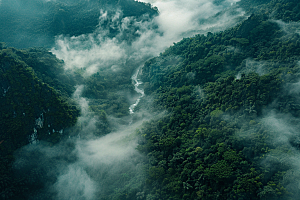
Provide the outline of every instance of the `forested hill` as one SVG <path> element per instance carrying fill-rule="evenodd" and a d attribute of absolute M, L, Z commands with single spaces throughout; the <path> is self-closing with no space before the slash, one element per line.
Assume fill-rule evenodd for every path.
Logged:
<path fill-rule="evenodd" d="M 89 119 L 95 117 L 99 121 L 95 124 L 96 130 L 92 133 L 97 136 L 106 134 L 117 129 L 108 123 L 107 115 L 119 118 L 128 115 L 130 103 L 124 94 L 130 94 L 134 92 L 131 79 L 132 73 L 137 65 L 133 64 L 112 74 L 110 70 L 101 69 L 101 72 L 85 78 L 83 69 L 67 73 L 64 68 L 64 61 L 57 58 L 53 53 L 49 52 L 49 48 L 53 47 L 55 40 L 55 36 L 62 34 L 73 36 L 91 33 L 101 28 L 109 33 L 108 37 L 113 37 L 119 32 L 118 27 L 112 26 L 110 18 L 99 27 L 99 17 L 107 12 L 108 17 L 117 13 L 121 16 L 113 22 L 128 17 L 135 17 L 137 22 L 150 19 L 153 15 L 157 15 L 157 10 L 149 4 L 133 1 L 80 1 L 47 1 L 35 0 L 31 1 L 9 0 L 1 0 L 0 5 L 0 107 L 0 199 L 29 199 L 36 195 L 38 199 L 51 199 L 55 196 L 50 192 L 44 191 L 47 184 L 52 184 L 57 180 L 56 176 L 44 172 L 53 168 L 53 161 L 45 159 L 34 163 L 40 153 L 35 150 L 35 155 L 29 156 L 31 161 L 25 163 L 19 172 L 14 166 L 17 152 L 24 152 L 22 148 L 34 144 L 44 144 L 48 147 L 54 146 L 72 136 L 77 137 L 84 126 L 90 123 Z M 89 99 L 89 110 L 87 120 L 79 122 L 78 117 L 83 115 L 78 99 L 73 95 L 80 85 L 85 86 L 80 97 Z M 74 150 L 74 143 L 66 149 Z M 63 159 L 60 154 L 59 159 Z"/>
<path fill-rule="evenodd" d="M 61 0 L 54 1 L 34 0 L 2 0 L 0 8 L 0 33 L 1 31 L 0 40 L 1 42 L 5 42 L 9 47 L 24 48 L 33 47 L 53 47 L 55 41 L 55 37 L 62 34 L 66 35 L 75 36 L 91 33 L 96 29 L 99 24 L 99 18 L 101 14 L 101 10 L 109 12 L 114 12 L 117 7 L 123 17 L 140 17 L 139 21 L 146 19 L 141 16 L 146 15 L 150 16 L 157 15 L 157 10 L 150 5 L 145 3 L 131 0 L 124 0 L 120 1 L 116 0 Z M 100 25 L 109 27 L 112 35 L 113 36 L 119 32 L 107 23 Z"/>
<path fill-rule="evenodd" d="M 300 107 L 299 96 L 300 45 L 299 24 L 300 2 L 295 0 L 274 0 L 270 1 L 240 1 L 240 5 L 249 10 L 250 17 L 242 23 L 228 30 L 218 33 L 210 33 L 185 39 L 175 44 L 159 56 L 149 60 L 144 64 L 142 78 L 144 82 L 145 92 L 153 97 L 154 103 L 151 108 L 159 110 L 163 109 L 167 110 L 169 114 L 161 120 L 147 123 L 140 131 L 142 139 L 139 147 L 140 151 L 148 155 L 149 163 L 149 169 L 146 189 L 149 199 L 270 199 L 297 199 L 299 195 L 299 168 L 298 164 L 299 154 L 299 127 Z M 253 3 L 257 4 L 253 7 L 246 7 Z"/>
<path fill-rule="evenodd" d="M 21 189 L 24 181 L 15 179 L 12 169 L 12 165 L 14 161 L 13 155 L 16 150 L 30 143 L 36 143 L 37 140 L 47 141 L 53 144 L 61 140 L 61 138 L 68 136 L 66 129 L 75 125 L 79 112 L 75 105 L 75 102 L 66 99 L 66 94 L 59 93 L 59 88 L 63 84 L 53 80 L 58 78 L 52 75 L 62 70 L 61 62 L 48 52 L 44 50 L 31 49 L 29 51 L 6 48 L 1 42 L 0 51 L 0 89 L 1 87 L 0 104 L 1 109 L 0 116 L 0 178 L 1 199 L 16 198 L 15 194 L 17 190 L 28 191 L 25 188 Z M 39 67 L 45 67 L 40 71 L 45 79 L 52 80 L 48 83 L 58 86 L 54 89 L 49 84 L 38 77 L 33 68 L 37 69 Z M 61 88 L 64 93 L 70 92 L 66 80 L 63 82 L 65 91 Z M 45 69 L 50 64 L 51 68 Z M 67 78 L 63 76 L 61 78 Z"/>
<path fill-rule="evenodd" d="M 296 0 L 243 0 L 239 1 L 213 0 L 214 6 L 232 3 L 233 7 L 245 11 L 246 20 L 227 30 L 182 39 L 142 65 L 139 75 L 145 94 L 131 115 L 128 108 L 136 102 L 137 96 L 133 85 L 132 74 L 149 54 L 139 57 L 139 52 L 131 49 L 136 38 L 150 34 L 150 40 L 161 37 L 164 33 L 152 29 L 157 27 L 159 23 L 151 21 L 160 12 L 149 4 L 131 0 L 0 0 L 0 195 L 0 199 L 84 199 L 123 200 L 127 199 L 152 200 L 176 200 L 189 199 L 210 200 L 214 199 L 227 200 L 295 200 L 300 196 L 300 170 L 299 163 L 300 137 L 299 133 L 300 107 L 300 2 Z M 65 66 L 69 60 L 60 60 L 53 54 L 61 52 L 53 48 L 51 53 L 48 48 L 53 47 L 56 36 L 63 34 L 70 38 L 84 34 L 89 37 L 102 37 L 97 31 L 106 33 L 104 38 L 113 49 L 128 51 L 115 65 L 100 59 L 89 62 L 78 62 L 84 66 L 67 71 Z M 87 75 L 87 66 L 102 61 L 103 67 Z M 134 17 L 120 35 L 121 22 L 125 17 Z M 95 51 L 102 50 L 100 44 L 96 43 L 84 43 L 84 47 L 96 45 Z M 154 116 L 151 121 L 134 124 L 149 115 Z M 100 19 L 107 11 L 109 17 L 99 24 Z M 146 27 L 151 29 L 142 34 L 137 29 Z M 75 45 L 82 42 L 80 37 L 75 38 Z M 67 44 L 72 56 L 76 57 L 72 48 Z M 145 26 L 134 26 L 146 21 Z M 89 55 L 83 53 L 82 60 Z M 85 52 L 83 47 L 78 51 Z"/>

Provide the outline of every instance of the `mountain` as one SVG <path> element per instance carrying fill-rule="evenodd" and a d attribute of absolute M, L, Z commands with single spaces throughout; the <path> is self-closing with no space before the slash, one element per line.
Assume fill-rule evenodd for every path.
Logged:
<path fill-rule="evenodd" d="M 140 132 L 143 139 L 138 148 L 147 156 L 149 161 L 147 165 L 149 169 L 146 190 L 150 199 L 295 199 L 299 194 L 298 181 L 294 178 L 300 176 L 297 172 L 297 158 L 299 154 L 298 136 L 299 105 L 298 97 L 300 45 L 299 24 L 299 9 L 300 3 L 296 1 L 276 1 L 255 1 L 259 5 L 250 8 L 246 7 L 252 13 L 250 17 L 237 26 L 219 33 L 210 33 L 184 39 L 169 48 L 159 56 L 151 59 L 144 64 L 142 77 L 146 94 L 152 96 L 154 103 L 150 109 L 164 109 L 168 111 L 168 115 L 160 120 L 147 123 Z M 254 2 L 240 1 L 241 6 L 248 6 Z"/>
<path fill-rule="evenodd" d="M 209 32 L 184 38 L 150 59 L 154 47 L 162 44 L 170 32 L 160 27 L 160 15 L 167 17 L 151 4 L 127 0 L 101 0 L 35 1 L 1 0 L 0 5 L 0 53 L 0 150 L 0 196 L 4 199 L 142 199 L 150 200 L 167 199 L 237 199 L 296 199 L 299 195 L 299 128 L 300 106 L 299 96 L 300 62 L 300 3 L 296 0 L 243 0 L 239 1 L 217 0 L 204 4 L 206 9 L 214 8 L 218 11 L 210 16 L 198 19 L 198 26 L 214 24 L 206 30 L 220 30 L 214 20 L 234 16 L 225 30 L 216 32 Z M 178 32 L 180 36 L 192 32 L 206 32 L 193 24 L 187 32 Z M 138 81 L 145 95 L 137 96 L 135 85 Z M 175 8 L 174 4 L 163 1 L 157 3 Z M 130 112 L 128 107 L 136 103 L 136 107 Z M 165 26 L 176 32 L 176 28 Z"/>
<path fill-rule="evenodd" d="M 83 34 L 92 33 L 97 27 L 99 23 L 99 18 L 101 14 L 100 10 L 105 10 L 110 12 L 118 8 L 124 17 L 140 17 L 145 14 L 152 16 L 157 14 L 157 10 L 151 8 L 150 4 L 146 4 L 138 1 L 124 0 L 120 1 L 114 0 L 110 1 L 106 0 L 71 0 L 67 1 L 59 0 L 46 1 L 42 0 L 1 0 L 0 17 L 2 19 L 0 23 L 0 33 L 1 31 L 0 41 L 5 42 L 8 46 L 12 46 L 17 48 L 40 47 L 44 47 L 51 48 L 55 43 L 55 37 L 64 34 L 64 35 L 77 36 Z M 112 34 L 119 32 L 112 27 L 105 27 L 112 29 Z"/>

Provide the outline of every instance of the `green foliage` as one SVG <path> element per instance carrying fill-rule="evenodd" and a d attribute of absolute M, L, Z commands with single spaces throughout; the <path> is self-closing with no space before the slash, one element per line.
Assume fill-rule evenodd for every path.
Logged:
<path fill-rule="evenodd" d="M 292 20 L 298 21 L 296 11 L 287 18 L 290 8 L 284 4 L 293 5 L 299 13 L 298 1 L 275 1 L 241 1 L 238 5 L 248 7 L 247 11 L 254 13 L 245 21 L 233 28 L 219 33 L 203 35 L 197 35 L 191 38 L 186 38 L 172 46 L 159 56 L 151 59 L 145 63 L 143 70 L 143 77 L 146 93 L 154 99 L 153 108 L 159 110 L 164 109 L 168 111 L 168 115 L 158 121 L 147 122 L 140 132 L 144 139 L 138 149 L 148 155 L 149 163 L 149 171 L 147 191 L 147 197 L 159 194 L 161 199 L 273 199 L 292 198 L 298 194 L 294 189 L 287 189 L 288 184 L 282 185 L 284 174 L 291 169 L 288 164 L 273 161 L 272 170 L 261 164 L 267 154 L 275 150 L 282 153 L 287 152 L 285 145 L 279 146 L 270 139 L 273 133 L 259 122 L 265 115 L 266 110 L 271 109 L 275 112 L 291 114 L 298 119 L 299 115 L 298 100 L 286 89 L 287 85 L 297 83 L 299 79 L 299 34 L 295 33 L 287 34 L 264 12 L 274 12 L 273 19 Z M 282 10 L 278 9 L 283 3 L 288 10 Z M 254 8 L 249 6 L 254 3 Z M 276 2 L 278 7 L 273 6 Z"/>
<path fill-rule="evenodd" d="M 38 140 L 48 141 L 50 145 L 56 143 L 63 137 L 67 137 L 66 129 L 75 125 L 79 112 L 75 106 L 63 100 L 61 95 L 52 87 L 38 78 L 34 72 L 33 68 L 29 67 L 26 63 L 33 64 L 30 52 L 8 48 L 0 50 L 0 86 L 1 90 L 0 101 L 1 110 L 0 115 L 0 149 L 1 165 L 0 192 L 4 199 L 14 198 L 17 193 L 28 191 L 28 188 L 22 188 L 26 181 L 15 178 L 11 168 L 12 163 L 14 160 L 13 154 L 15 150 L 20 148 L 25 145 Z M 43 63 L 35 60 L 37 65 Z M 36 69 L 39 69 L 36 65 L 31 65 Z M 48 74 L 50 78 L 55 72 Z M 56 87 L 64 84 L 59 82 Z M 55 62 L 57 60 L 52 58 Z"/>
<path fill-rule="evenodd" d="M 108 15 L 113 14 L 111 7 L 114 7 L 122 12 L 123 17 L 130 17 L 134 16 L 138 18 L 138 21 L 145 20 L 140 16 L 145 15 L 153 16 L 157 14 L 157 9 L 146 3 L 135 1 L 130 1 L 126 0 L 122 1 L 110 0 L 70 1 L 60 1 L 22 0 L 24 1 L 16 0 L 12 1 L 8 0 L 2 0 L 0 8 L 0 41 L 6 42 L 9 46 L 13 46 L 19 48 L 26 48 L 36 46 L 51 47 L 54 45 L 55 37 L 62 34 L 72 36 L 76 36 L 93 32 L 99 24 L 100 10 L 108 10 Z M 104 28 L 110 28 L 111 34 L 112 36 L 119 32 L 117 29 L 113 29 L 109 24 L 103 24 Z"/>
<path fill-rule="evenodd" d="M 287 22 L 299 22 L 299 2 L 295 0 L 242 0 L 236 4 L 249 13 L 249 18 L 236 26 L 222 32 L 186 38 L 172 46 L 158 56 L 147 61 L 144 66 L 142 78 L 144 83 L 145 93 L 153 99 L 153 104 L 149 106 L 146 101 L 141 101 L 140 106 L 150 107 L 151 111 L 167 110 L 167 114 L 160 119 L 146 122 L 137 133 L 140 137 L 138 149 L 146 158 L 141 165 L 146 177 L 129 178 L 135 174 L 127 174 L 125 168 L 121 178 L 115 177 L 108 181 L 103 199 L 172 199 L 176 200 L 189 199 L 209 200 L 214 199 L 252 199 L 295 199 L 299 194 L 298 187 L 292 186 L 297 180 L 293 166 L 281 160 L 279 155 L 292 155 L 300 147 L 298 134 L 293 135 L 286 144 L 271 140 L 275 131 L 266 128 L 262 119 L 268 111 L 291 116 L 291 125 L 297 125 L 300 114 L 300 104 L 294 88 L 299 79 L 300 37 L 297 32 L 287 33 L 275 20 Z M 82 96 L 88 98 L 90 109 L 99 120 L 97 135 L 103 135 L 115 129 L 109 124 L 108 115 L 121 118 L 129 114 L 128 108 L 131 102 L 125 97 L 134 93 L 130 78 L 135 66 L 126 68 L 114 74 L 105 69 L 87 78 L 83 78 L 80 70 L 73 74 L 64 74 L 63 63 L 45 49 L 35 48 L 20 50 L 13 48 L 7 48 L 5 44 L 0 43 L 0 105 L 2 109 L 0 113 L 0 195 L 7 199 L 19 199 L 37 190 L 43 191 L 43 179 L 47 176 L 39 169 L 31 169 L 22 181 L 14 176 L 11 166 L 14 161 L 15 150 L 29 143 L 34 131 L 39 140 L 48 141 L 50 145 L 59 142 L 64 136 L 69 136 L 67 131 L 62 134 L 58 132 L 74 125 L 79 114 L 75 104 L 70 98 L 75 90 L 75 85 L 85 85 Z M 75 5 L 56 2 L 39 3 L 46 15 L 34 15 L 25 19 L 27 13 L 23 14 L 25 22 L 16 30 L 11 31 L 6 27 L 23 21 L 13 13 L 6 1 L 2 0 L 1 14 L 6 20 L 1 21 L 2 40 L 10 45 L 20 42 L 14 38 L 18 32 L 36 27 L 29 31 L 28 42 L 21 44 L 27 46 L 33 42 L 38 42 L 34 38 L 44 30 L 48 38 L 58 34 L 77 35 L 94 31 L 99 15 L 99 6 L 119 5 L 125 16 L 140 16 L 145 13 L 155 15 L 158 11 L 150 5 L 135 1 L 91 1 L 88 6 L 85 0 Z M 111 36 L 117 34 L 116 30 L 111 30 Z M 81 128 L 79 123 L 72 130 Z M 52 44 L 51 39 L 43 45 Z M 270 154 L 277 158 L 272 160 Z M 124 188 L 118 185 L 125 183 Z"/>

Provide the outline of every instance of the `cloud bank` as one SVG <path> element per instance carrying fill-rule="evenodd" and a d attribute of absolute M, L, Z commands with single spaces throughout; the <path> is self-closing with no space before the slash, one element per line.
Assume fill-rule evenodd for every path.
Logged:
<path fill-rule="evenodd" d="M 245 17 L 243 11 L 234 5 L 238 1 L 228 0 L 218 5 L 206 0 L 180 0 L 172 1 L 168 0 L 166 1 L 143 1 L 147 3 L 151 3 L 159 9 L 159 15 L 153 18 L 149 18 L 149 16 L 144 16 L 142 20 L 131 17 L 123 17 L 122 11 L 116 10 L 113 15 L 103 10 L 101 12 L 98 28 L 94 33 L 74 37 L 60 36 L 56 38 L 56 47 L 51 50 L 57 57 L 65 61 L 65 69 L 72 70 L 85 69 L 85 75 L 88 76 L 104 69 L 109 69 L 124 68 L 128 62 L 141 64 L 151 57 L 156 56 L 174 43 L 179 41 L 184 37 L 189 37 L 199 33 L 204 34 L 209 31 L 213 32 L 223 30 L 235 24 Z"/>
<path fill-rule="evenodd" d="M 129 188 L 138 190 L 144 179 L 141 163 L 144 158 L 136 149 L 138 143 L 134 131 L 142 125 L 142 121 L 137 122 L 129 126 L 122 126 L 120 130 L 98 138 L 92 136 L 96 126 L 97 119 L 86 109 L 88 105 L 87 101 L 83 98 L 79 97 L 79 102 L 82 107 L 82 115 L 78 121 L 78 124 L 81 128 L 74 136 L 53 146 L 41 142 L 23 147 L 16 155 L 16 161 L 14 164 L 14 168 L 17 174 L 21 177 L 28 176 L 28 179 L 33 181 L 28 183 L 28 187 L 33 187 L 37 193 L 29 194 L 32 199 L 43 199 L 47 196 L 51 196 L 51 198 L 60 200 L 77 199 L 91 200 L 100 198 L 108 198 L 108 196 L 115 195 L 114 190 L 124 191 Z M 79 86 L 76 91 L 78 92 L 83 88 Z M 41 185 L 45 186 L 36 191 Z M 41 183 L 38 187 L 34 185 Z"/>

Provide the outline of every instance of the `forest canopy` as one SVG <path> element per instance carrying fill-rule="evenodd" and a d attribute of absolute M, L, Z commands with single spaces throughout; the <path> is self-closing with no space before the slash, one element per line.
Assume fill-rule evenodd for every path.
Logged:
<path fill-rule="evenodd" d="M 117 6 L 121 20 L 126 17 L 135 17 L 138 23 L 159 15 L 158 9 L 149 4 L 131 0 L 117 1 L 92 0 L 88 1 L 36 1 L 2 0 L 0 9 L 0 51 L 0 196 L 4 199 L 67 199 L 55 190 L 68 168 L 79 165 L 78 175 L 91 185 L 98 180 L 103 190 L 88 198 L 79 187 L 73 193 L 81 195 L 81 199 L 122 199 L 165 200 L 199 199 L 203 200 L 220 199 L 244 200 L 262 199 L 266 200 L 297 199 L 299 195 L 299 162 L 300 72 L 300 2 L 296 0 L 247 0 L 235 1 L 234 8 L 244 9 L 246 19 L 232 27 L 222 31 L 199 34 L 184 38 L 156 56 L 141 64 L 128 59 L 115 72 L 113 67 L 99 68 L 97 72 L 87 76 L 84 67 L 71 71 L 66 70 L 65 61 L 56 57 L 55 53 L 49 51 L 58 35 L 77 36 L 94 32 L 98 25 L 101 11 L 114 12 L 113 7 Z M 77 147 L 95 146 L 95 153 L 91 147 L 85 156 L 99 155 L 107 149 L 115 153 L 121 143 L 123 153 L 112 167 L 116 173 L 111 173 L 110 165 L 98 164 L 95 156 L 90 165 L 80 165 L 78 161 L 83 150 Z M 138 99 L 127 97 L 136 95 L 133 75 L 138 65 L 141 72 L 138 77 L 145 94 L 134 109 L 135 116 L 128 109 Z M 129 25 L 126 34 L 122 35 L 129 46 L 140 36 L 137 27 Z M 101 138 L 109 141 L 120 131 L 131 132 L 118 144 L 97 143 Z M 102 26 L 103 30 L 108 30 L 108 38 L 114 38 L 120 29 L 113 26 L 108 19 Z M 154 113 L 158 116 L 144 122 L 136 130 L 125 128 Z M 30 13 L 31 6 L 41 8 L 39 13 Z M 134 149 L 128 150 L 127 142 L 134 140 Z M 212 3 L 217 6 L 223 5 L 226 0 L 217 0 Z M 43 145 L 48 157 L 38 148 Z M 127 164 L 123 157 L 132 159 Z M 93 127 L 88 126 L 94 122 Z"/>

